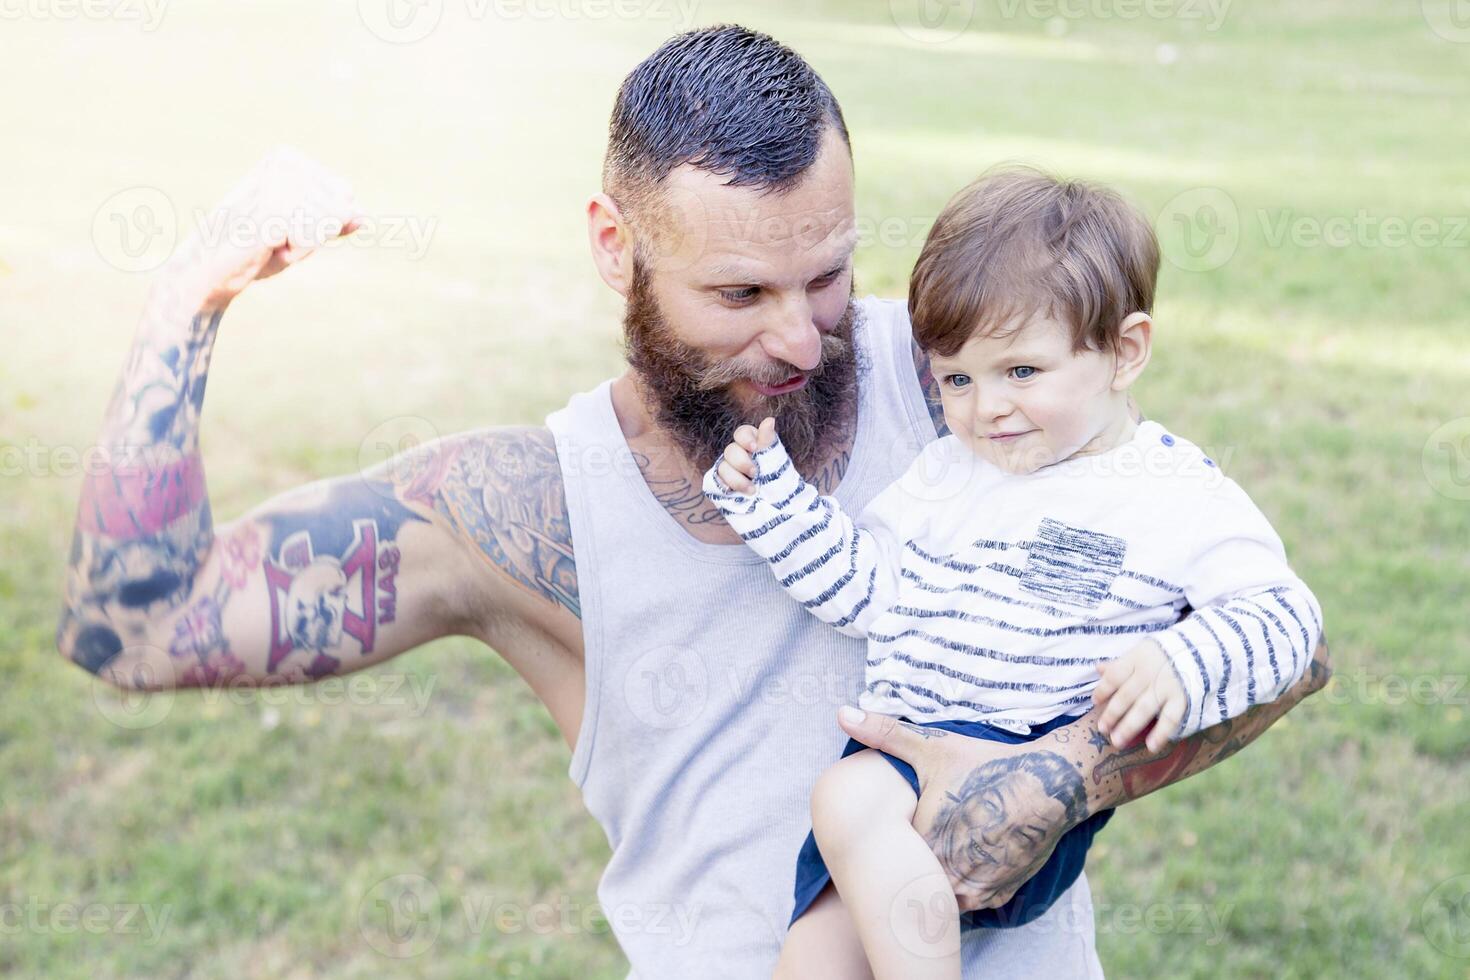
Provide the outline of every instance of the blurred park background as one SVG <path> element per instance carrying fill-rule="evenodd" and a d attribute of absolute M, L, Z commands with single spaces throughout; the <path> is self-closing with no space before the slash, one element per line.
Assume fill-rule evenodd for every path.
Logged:
<path fill-rule="evenodd" d="M 15 1 L 0 9 L 0 464 L 0 975 L 24 977 L 623 977 L 627 968 L 594 900 L 607 845 L 566 776 L 569 754 L 546 713 L 493 651 L 466 640 L 435 643 L 337 688 L 126 701 L 58 658 L 51 641 L 80 473 L 156 267 L 176 239 L 273 144 L 291 143 L 348 177 L 377 225 L 246 294 L 226 316 L 211 376 L 202 437 L 217 519 L 294 485 L 379 461 L 394 442 L 496 423 L 529 424 L 619 369 L 619 303 L 590 267 L 581 208 L 598 184 L 606 122 L 620 78 L 669 34 L 732 20 L 768 31 L 809 58 L 840 98 L 852 133 L 858 182 L 858 290 L 899 297 L 930 220 L 949 194 L 991 164 L 1019 160 L 1117 185 L 1155 216 L 1164 247 L 1155 359 L 1138 394 L 1145 411 L 1209 449 L 1277 524 L 1295 564 L 1323 601 L 1337 674 L 1332 685 L 1227 764 L 1125 809 L 1089 857 L 1101 958 L 1111 977 L 1470 977 L 1470 645 L 1464 621 L 1470 572 L 1470 351 L 1465 313 L 1470 284 L 1470 11 L 1461 0 L 995 0 L 729 3 L 710 0 Z"/>

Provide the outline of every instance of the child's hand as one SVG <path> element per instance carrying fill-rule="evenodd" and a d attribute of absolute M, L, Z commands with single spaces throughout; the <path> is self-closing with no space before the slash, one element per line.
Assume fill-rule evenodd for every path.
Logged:
<path fill-rule="evenodd" d="M 1098 724 L 1101 734 L 1111 737 L 1114 747 L 1125 748 L 1153 722 L 1146 740 L 1148 751 L 1159 752 L 1165 748 L 1180 725 L 1186 706 L 1186 694 L 1165 653 L 1155 642 L 1148 641 L 1134 647 L 1120 658 L 1097 665 L 1102 678 L 1093 693 L 1094 705 L 1105 708 Z"/>
<path fill-rule="evenodd" d="M 753 454 L 774 444 L 775 438 L 775 419 L 767 416 L 758 428 L 747 424 L 739 427 L 734 434 L 732 443 L 728 445 L 718 468 L 718 475 L 723 482 L 734 491 L 749 495 L 755 489 L 753 481 L 757 474 L 756 464 L 753 460 Z"/>

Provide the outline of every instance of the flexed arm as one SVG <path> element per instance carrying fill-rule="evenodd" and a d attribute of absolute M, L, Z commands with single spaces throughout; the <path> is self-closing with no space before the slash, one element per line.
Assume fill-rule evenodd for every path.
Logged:
<path fill-rule="evenodd" d="M 300 682 L 360 669 L 441 635 L 469 632 L 482 636 L 500 598 L 515 586 L 575 611 L 577 591 L 568 538 L 552 520 L 558 508 L 502 478 L 501 469 L 556 473 L 555 450 L 545 429 L 491 429 L 421 446 L 368 472 L 310 484 L 265 503 L 235 521 L 215 527 L 205 483 L 198 430 L 214 340 L 228 305 L 248 284 L 296 264 L 321 242 L 294 237 L 296 228 L 352 230 L 356 210 L 345 184 L 299 154 L 282 150 L 260 163 L 222 205 L 227 227 L 259 229 L 256 242 L 191 243 L 165 270 L 152 293 L 99 437 L 109 466 L 88 476 L 82 488 L 57 639 L 59 650 L 73 662 L 119 686 L 152 688 L 219 684 Z M 560 481 L 547 479 L 545 494 L 560 496 Z M 503 574 L 486 576 L 486 558 Z M 526 528 L 540 528 L 541 539 L 529 540 Z"/>

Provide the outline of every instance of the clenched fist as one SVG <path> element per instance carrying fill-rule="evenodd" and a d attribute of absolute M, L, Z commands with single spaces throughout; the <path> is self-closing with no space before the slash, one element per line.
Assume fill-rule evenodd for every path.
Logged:
<path fill-rule="evenodd" d="M 757 470 L 753 457 L 757 452 L 773 445 L 775 441 L 775 419 L 767 416 L 758 427 L 743 425 L 737 428 L 719 463 L 718 474 L 727 487 L 739 493 L 749 494 L 754 492 Z"/>
<path fill-rule="evenodd" d="M 168 274 L 200 297 L 205 308 L 223 308 L 251 282 L 272 276 L 297 263 L 330 240 L 353 233 L 361 218 L 349 183 L 292 147 L 279 147 L 262 159 L 207 217 L 169 263 Z"/>

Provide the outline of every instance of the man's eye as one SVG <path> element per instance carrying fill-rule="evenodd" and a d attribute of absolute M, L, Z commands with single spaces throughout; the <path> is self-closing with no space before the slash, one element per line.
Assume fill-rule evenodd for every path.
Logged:
<path fill-rule="evenodd" d="M 811 283 L 812 288 L 824 288 L 836 282 L 840 277 L 843 271 L 841 268 L 830 272 L 818 278 Z"/>
<path fill-rule="evenodd" d="M 1011 369 L 1011 376 L 1016 380 L 1026 380 L 1034 376 L 1039 371 L 1035 368 L 1030 366 L 1018 366 Z"/>
<path fill-rule="evenodd" d="M 727 290 L 723 289 L 719 290 L 721 298 L 730 303 L 745 303 L 755 298 L 759 291 L 758 287 L 743 287 L 743 288 L 732 290 Z"/>

